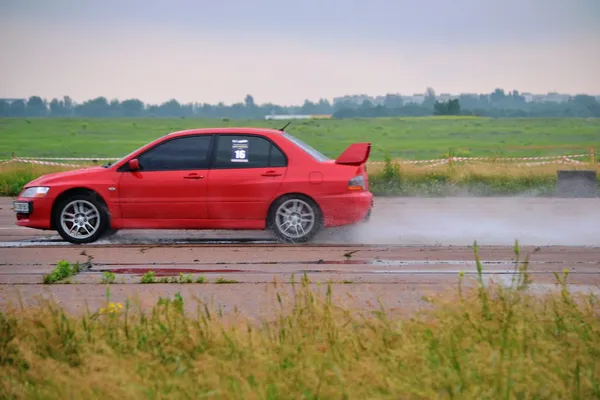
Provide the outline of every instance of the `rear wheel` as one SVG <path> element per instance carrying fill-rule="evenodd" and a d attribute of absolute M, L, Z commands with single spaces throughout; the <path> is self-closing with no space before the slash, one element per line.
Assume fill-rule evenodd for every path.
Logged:
<path fill-rule="evenodd" d="M 303 243 L 312 240 L 315 236 L 323 227 L 323 218 L 320 210 L 317 204 L 306 196 L 298 195 L 286 195 L 279 199 L 274 203 L 267 221 L 267 226 L 277 237 L 280 241 L 291 243 Z"/>
<path fill-rule="evenodd" d="M 97 240 L 106 232 L 108 225 L 108 213 L 103 203 L 98 200 L 95 196 L 88 194 L 77 194 L 64 200 L 57 206 L 54 217 L 54 225 L 62 238 L 70 243 L 79 244 L 91 243 Z"/>

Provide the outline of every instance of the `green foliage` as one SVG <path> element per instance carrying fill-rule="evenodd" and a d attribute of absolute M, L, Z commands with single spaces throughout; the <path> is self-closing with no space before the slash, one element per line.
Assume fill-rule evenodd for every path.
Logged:
<path fill-rule="evenodd" d="M 191 275 L 192 274 L 186 274 L 180 273 L 179 276 L 179 283 L 192 283 L 193 281 Z"/>
<path fill-rule="evenodd" d="M 474 248 L 477 271 L 474 282 L 468 281 L 465 273 L 459 273 L 457 293 L 431 297 L 422 312 L 400 317 L 387 311 L 383 304 L 377 309 L 358 310 L 333 299 L 334 286 L 316 287 L 303 278 L 299 286 L 293 280 L 290 296 L 277 290 L 276 297 L 282 311 L 263 322 L 232 315 L 227 316 L 203 303 L 190 307 L 180 293 L 159 299 L 149 312 L 109 301 L 99 311 L 71 317 L 49 299 L 33 307 L 10 309 L 0 315 L 0 383 L 6 398 L 195 398 L 206 397 L 231 398 L 489 398 L 598 398 L 600 394 L 600 311 L 597 297 L 592 294 L 570 293 L 566 274 L 556 274 L 558 290 L 542 293 L 533 288 L 528 271 L 528 257 L 523 262 L 516 243 L 513 283 L 504 286 L 485 280 L 476 242 Z"/>
<path fill-rule="evenodd" d="M 81 266 L 78 264 L 80 263 L 72 264 L 64 260 L 62 260 L 57 263 L 57 265 L 52 272 L 43 276 L 43 283 L 48 284 L 57 283 L 71 277 L 75 275 L 81 271 Z"/>
<path fill-rule="evenodd" d="M 149 271 L 144 273 L 141 279 L 141 283 L 146 284 L 160 283 L 165 284 L 182 284 L 201 283 L 205 283 L 206 281 L 205 277 L 200 276 L 194 281 L 191 274 L 180 273 L 176 276 L 167 276 L 157 279 L 154 271 Z"/>
<path fill-rule="evenodd" d="M 341 96 L 332 104 L 325 98 L 316 103 L 306 99 L 302 105 L 281 106 L 268 103 L 257 105 L 251 95 L 246 95 L 243 103 L 239 102 L 231 105 L 217 104 L 196 107 L 193 103 L 183 104 L 174 99 L 160 104 L 145 104 L 139 99 L 130 99 L 123 101 L 101 97 L 90 99 L 76 105 L 68 95 L 61 99 L 53 98 L 48 105 L 38 96 L 32 96 L 27 100 L 17 100 L 10 103 L 0 99 L 0 117 L 87 117 L 96 118 L 119 117 L 170 117 L 187 118 L 194 117 L 213 118 L 225 120 L 244 118 L 262 119 L 269 114 L 332 114 L 338 118 L 409 116 L 423 116 L 432 114 L 437 99 L 434 88 L 427 88 L 425 97 L 421 103 L 393 94 L 386 94 L 383 103 L 374 105 L 373 97 L 366 99 L 359 103 L 354 96 Z M 600 117 L 600 104 L 594 96 L 583 94 L 572 96 L 562 96 L 561 102 L 547 101 L 546 95 L 528 100 L 516 90 L 508 93 L 497 87 L 493 92 L 475 95 L 463 93 L 451 102 L 464 105 L 466 114 L 495 117 L 547 117 L 551 116 L 570 117 Z"/>
<path fill-rule="evenodd" d="M 183 314 L 184 310 L 184 300 L 180 293 L 178 292 L 174 295 L 174 299 L 168 298 L 170 297 L 164 298 L 160 297 L 157 303 L 157 307 L 160 309 L 167 310 L 173 307 L 178 313 Z"/>
<path fill-rule="evenodd" d="M 551 166 L 544 168 L 537 167 L 528 169 L 515 166 L 499 166 L 491 164 L 444 166 L 433 169 L 428 169 L 421 167 L 402 167 L 387 158 L 383 169 L 369 173 L 370 191 L 379 196 L 447 196 L 462 195 L 485 196 L 499 196 L 521 194 L 535 196 L 549 196 L 554 194 L 556 189 L 556 173 L 557 167 Z M 600 172 L 597 176 L 598 185 L 600 185 Z"/>
<path fill-rule="evenodd" d="M 25 166 L 20 166 L 15 168 L 0 168 L 0 195 L 17 196 L 21 191 L 24 185 L 37 178 L 46 171 L 49 169 L 29 168 Z"/>
<path fill-rule="evenodd" d="M 113 272 L 109 271 L 104 271 L 102 275 L 101 283 L 106 284 L 110 284 L 114 283 L 116 279 L 116 275 Z"/>
<path fill-rule="evenodd" d="M 217 284 L 230 284 L 239 283 L 239 282 L 235 280 L 231 280 L 221 277 L 220 277 L 216 279 L 214 283 Z"/>
<path fill-rule="evenodd" d="M 434 115 L 439 116 L 444 116 L 453 115 L 457 116 L 461 114 L 461 110 L 460 103 L 458 99 L 454 99 L 444 102 L 436 101 L 434 105 Z"/>
<path fill-rule="evenodd" d="M 155 275 L 154 271 L 146 271 L 148 272 L 144 273 L 141 279 L 141 283 L 144 284 L 156 283 L 155 282 Z"/>

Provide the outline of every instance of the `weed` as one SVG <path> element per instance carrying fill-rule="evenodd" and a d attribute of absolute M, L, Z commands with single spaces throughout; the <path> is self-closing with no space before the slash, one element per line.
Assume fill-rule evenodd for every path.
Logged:
<path fill-rule="evenodd" d="M 220 277 L 216 279 L 214 283 L 217 284 L 230 284 L 239 283 L 239 282 L 235 280 L 231 280 L 221 277 Z"/>
<path fill-rule="evenodd" d="M 155 282 L 155 275 L 154 271 L 146 271 L 148 272 L 144 273 L 141 279 L 141 283 L 144 284 L 156 283 Z"/>
<path fill-rule="evenodd" d="M 78 264 L 80 263 L 72 264 L 64 260 L 60 260 L 57 264 L 53 271 L 43 276 L 43 284 L 53 284 L 71 277 L 75 275 L 81 271 L 81 266 Z M 70 281 L 65 282 L 70 284 Z"/>
<path fill-rule="evenodd" d="M 123 309 L 123 305 L 119 303 L 109 302 L 107 306 L 108 307 L 104 307 L 99 310 L 99 314 L 119 315 L 121 314 Z"/>
<path fill-rule="evenodd" d="M 185 274 L 181 273 L 177 276 L 162 277 L 156 280 L 154 271 L 148 271 L 143 275 L 141 279 L 141 283 L 149 284 L 154 283 L 160 283 L 165 284 L 169 283 L 174 284 L 184 284 L 193 283 L 192 279 L 191 274 Z"/>
<path fill-rule="evenodd" d="M 181 314 L 183 314 L 184 310 L 184 302 L 183 298 L 179 292 L 178 292 L 174 295 L 174 299 L 166 298 L 159 297 L 159 299 L 157 305 L 160 306 L 164 306 L 166 310 L 167 309 L 172 306 Z"/>
<path fill-rule="evenodd" d="M 110 271 L 104 271 L 102 275 L 101 283 L 106 284 L 111 284 L 115 282 L 116 278 L 116 274 Z"/>
<path fill-rule="evenodd" d="M 206 281 L 205 277 L 203 276 L 199 276 L 196 280 L 195 282 L 198 283 L 205 283 Z"/>

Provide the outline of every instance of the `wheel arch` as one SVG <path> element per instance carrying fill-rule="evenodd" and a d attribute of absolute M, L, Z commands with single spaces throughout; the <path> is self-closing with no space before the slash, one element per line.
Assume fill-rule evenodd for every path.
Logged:
<path fill-rule="evenodd" d="M 58 205 L 65 199 L 71 196 L 82 194 L 92 195 L 93 196 L 106 207 L 107 211 L 109 210 L 108 205 L 105 199 L 96 191 L 92 189 L 85 187 L 74 187 L 66 190 L 60 193 L 54 200 L 52 205 L 50 223 L 51 221 L 50 228 L 53 230 L 57 229 L 55 225 L 56 219 L 56 214 Z M 110 227 L 110 212 L 108 212 L 108 227 Z"/>

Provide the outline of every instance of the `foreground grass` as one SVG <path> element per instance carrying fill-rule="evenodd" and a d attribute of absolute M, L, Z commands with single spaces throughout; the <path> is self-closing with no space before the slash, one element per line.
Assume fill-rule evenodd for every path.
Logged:
<path fill-rule="evenodd" d="M 559 155 L 588 152 L 590 147 L 594 147 L 600 155 L 600 119 L 534 118 L 514 119 L 504 118 L 500 119 L 468 117 L 423 117 L 419 118 L 390 118 L 335 120 L 294 120 L 287 130 L 332 158 L 336 158 L 350 143 L 368 141 L 373 143 L 372 160 L 383 160 L 386 154 L 392 158 L 415 159 L 427 159 L 443 157 L 450 152 L 458 156 L 522 156 Z M 0 120 L 0 158 L 10 158 L 12 152 L 21 157 L 121 157 L 152 140 L 170 132 L 183 129 L 220 126 L 251 126 L 280 128 L 286 121 L 195 119 L 163 119 L 159 118 L 129 119 L 30 119 L 5 118 Z"/>
<path fill-rule="evenodd" d="M 159 301 L 150 312 L 142 312 L 128 302 L 124 305 L 111 302 L 107 292 L 107 304 L 99 310 L 77 317 L 69 315 L 56 304 L 49 302 L 33 307 L 12 309 L 0 314 L 0 386 L 6 398 L 211 398 L 243 399 L 312 398 L 566 398 L 587 399 L 600 397 L 600 316 L 597 297 L 575 296 L 566 289 L 565 276 L 556 276 L 562 290 L 544 295 L 533 295 L 528 289 L 526 263 L 511 288 L 485 284 L 480 274 L 477 287 L 468 289 L 460 285 L 456 296 L 431 299 L 431 309 L 411 318 L 398 318 L 386 313 L 383 307 L 363 314 L 333 302 L 331 286 L 314 292 L 304 276 L 290 303 L 277 293 L 277 300 L 284 311 L 278 316 L 261 324 L 244 320 L 241 316 L 231 323 L 202 303 L 195 315 L 188 312 L 180 295 Z"/>
<path fill-rule="evenodd" d="M 67 171 L 74 168 L 21 164 L 5 164 L 0 166 L 0 195 L 5 196 L 16 196 L 22 189 L 25 184 L 43 175 L 58 172 Z"/>
<path fill-rule="evenodd" d="M 370 184 L 370 189 L 375 195 L 428 196 L 475 195 L 479 196 L 520 195 L 546 196 L 555 193 L 557 170 L 596 169 L 598 182 L 600 185 L 600 170 L 599 166 L 581 165 L 549 165 L 526 167 L 515 165 L 497 165 L 490 163 L 454 165 L 444 165 L 432 168 L 410 165 L 400 165 L 390 161 L 382 165 L 375 164 L 368 167 Z M 0 165 L 0 196 L 16 196 L 29 181 L 46 174 L 73 169 L 64 167 L 18 164 Z"/>

